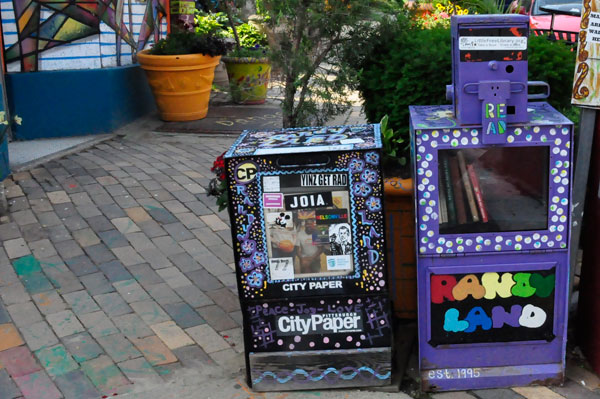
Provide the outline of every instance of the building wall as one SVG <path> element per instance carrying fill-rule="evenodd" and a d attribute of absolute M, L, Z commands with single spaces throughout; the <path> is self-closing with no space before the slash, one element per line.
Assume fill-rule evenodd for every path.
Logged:
<path fill-rule="evenodd" d="M 9 111 L 11 115 L 18 115 L 23 119 L 22 126 L 13 126 L 13 139 L 20 140 L 108 133 L 156 109 L 145 77 L 139 66 L 133 63 L 133 55 L 166 34 L 165 6 L 169 0 L 75 0 L 67 3 L 56 0 L 0 0 L 4 47 L 4 56 L 7 72 L 5 77 Z"/>
<path fill-rule="evenodd" d="M 4 46 L 7 72 L 19 72 L 103 68 L 132 64 L 132 55 L 136 49 L 141 49 L 154 41 L 156 32 L 160 38 L 166 34 L 166 17 L 156 24 L 155 22 L 164 12 L 166 0 L 149 0 L 145 2 L 134 0 L 75 0 L 75 4 L 44 0 L 0 0 Z M 122 21 L 119 28 L 118 19 Z"/>

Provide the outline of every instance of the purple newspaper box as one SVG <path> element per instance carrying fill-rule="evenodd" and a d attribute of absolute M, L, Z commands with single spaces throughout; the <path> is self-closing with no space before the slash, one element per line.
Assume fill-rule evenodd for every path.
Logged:
<path fill-rule="evenodd" d="M 423 389 L 430 391 L 456 390 L 561 383 L 564 376 L 568 301 L 570 201 L 572 180 L 572 123 L 547 103 L 527 103 L 525 122 L 505 123 L 503 132 L 490 132 L 486 127 L 485 108 L 477 104 L 483 123 L 465 126 L 458 121 L 451 106 L 410 106 L 416 202 L 420 369 Z M 494 106 L 495 110 L 507 105 L 501 101 Z M 482 68 L 488 68 L 487 62 L 480 62 Z"/>
<path fill-rule="evenodd" d="M 496 15 L 470 15 L 451 19 L 452 47 L 452 85 L 447 86 L 447 99 L 453 101 L 455 114 L 459 123 L 464 125 L 482 124 L 482 115 L 491 115 L 503 114 L 504 123 L 528 122 L 527 100 L 546 98 L 549 93 L 548 85 L 543 82 L 528 82 L 527 43 L 529 28 L 529 16 L 508 14 Z M 528 96 L 528 86 L 544 86 L 548 92 Z M 504 103 L 504 109 L 498 111 L 491 103 Z M 490 128 L 501 130 L 507 126 L 497 123 Z"/>

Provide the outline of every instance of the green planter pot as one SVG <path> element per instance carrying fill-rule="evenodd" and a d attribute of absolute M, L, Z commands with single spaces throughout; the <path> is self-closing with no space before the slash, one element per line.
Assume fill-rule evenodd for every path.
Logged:
<path fill-rule="evenodd" d="M 230 87 L 232 97 L 234 102 L 240 104 L 260 104 L 265 103 L 271 70 L 271 66 L 267 58 L 251 58 L 223 57 L 226 66 Z"/>

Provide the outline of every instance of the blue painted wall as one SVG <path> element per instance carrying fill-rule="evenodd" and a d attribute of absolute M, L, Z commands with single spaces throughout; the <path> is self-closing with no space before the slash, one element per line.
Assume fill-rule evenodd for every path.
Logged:
<path fill-rule="evenodd" d="M 46 71 L 27 73 L 10 73 L 5 76 L 9 107 L 12 116 L 17 115 L 23 118 L 22 126 L 14 126 L 13 131 L 15 140 L 28 140 L 42 138 L 62 137 L 109 133 L 122 126 L 140 117 L 156 110 L 156 106 L 143 71 L 137 64 L 120 67 L 82 70 Z"/>

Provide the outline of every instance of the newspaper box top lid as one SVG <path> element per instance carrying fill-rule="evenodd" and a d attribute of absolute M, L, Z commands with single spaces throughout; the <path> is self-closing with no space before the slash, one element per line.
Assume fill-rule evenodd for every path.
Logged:
<path fill-rule="evenodd" d="M 225 158 L 246 156 L 274 155 L 313 152 L 324 152 L 377 149 L 382 147 L 380 128 L 380 124 L 366 124 L 360 125 L 291 128 L 268 131 L 244 131 L 238 139 L 226 153 Z"/>
<path fill-rule="evenodd" d="M 455 117 L 452 105 L 436 105 L 434 106 L 409 106 L 412 127 L 415 129 L 445 129 L 468 128 L 476 128 L 476 125 L 463 126 L 459 124 Z M 531 126 L 554 125 L 569 125 L 573 123 L 570 120 L 547 103 L 543 102 L 527 103 L 527 110 L 529 118 L 529 122 L 525 123 L 517 123 L 511 124 L 508 126 Z"/>

